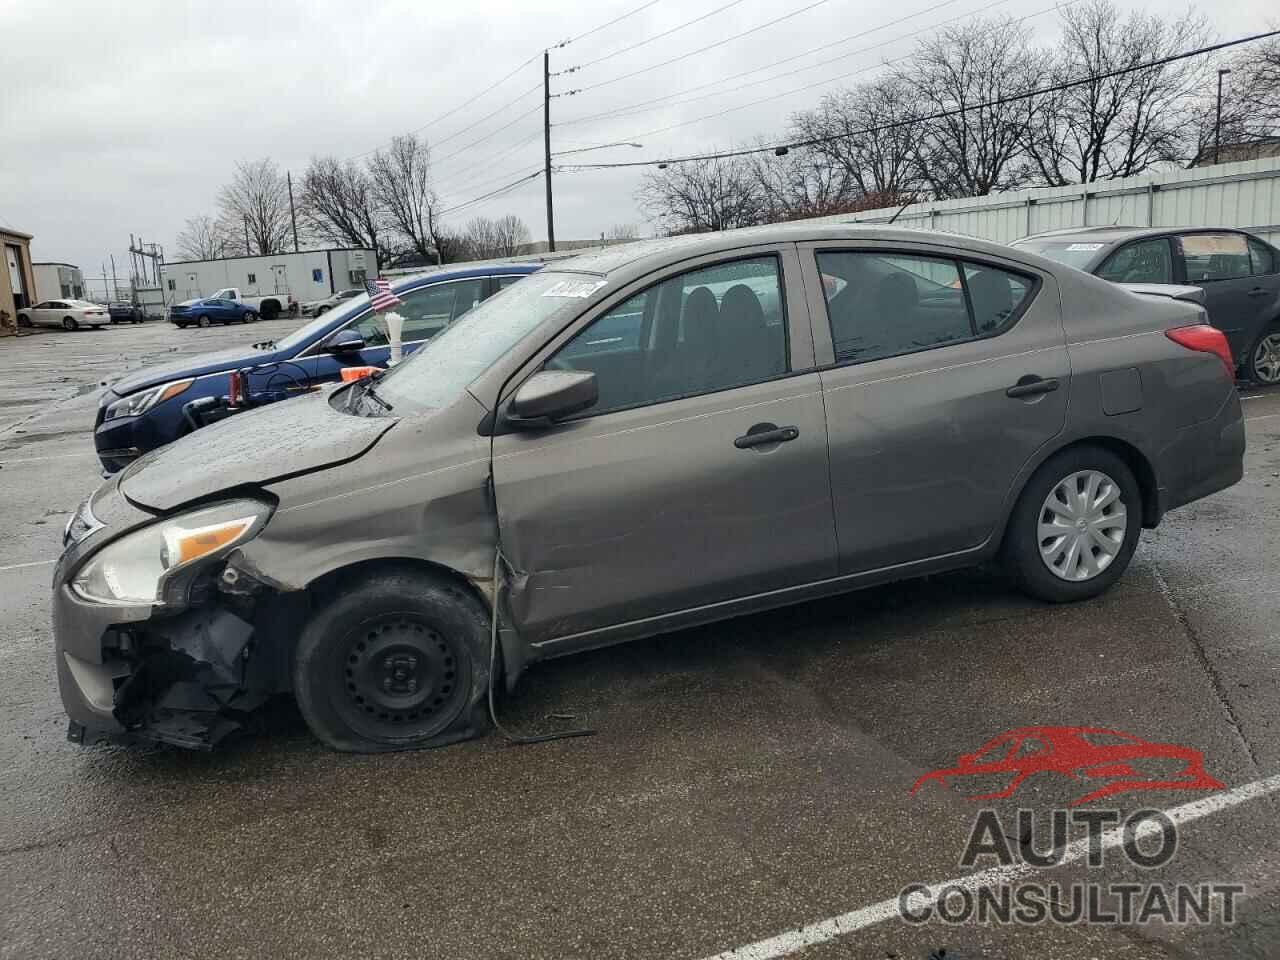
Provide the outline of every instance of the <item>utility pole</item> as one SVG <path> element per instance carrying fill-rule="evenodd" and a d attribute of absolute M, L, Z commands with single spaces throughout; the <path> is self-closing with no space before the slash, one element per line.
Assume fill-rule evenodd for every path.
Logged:
<path fill-rule="evenodd" d="M 113 254 L 110 255 L 113 293 L 114 299 L 119 299 L 118 292 L 118 283 L 115 263 Z"/>
<path fill-rule="evenodd" d="M 1217 72 L 1217 90 L 1216 113 L 1214 136 L 1214 165 L 1219 164 L 1220 139 L 1222 116 L 1223 82 L 1224 76 L 1232 72 L 1230 68 L 1220 68 Z"/>
<path fill-rule="evenodd" d="M 243 218 L 244 238 L 246 250 L 246 256 L 251 256 L 251 250 L 249 238 L 249 228 L 247 216 L 246 214 Z"/>
<path fill-rule="evenodd" d="M 549 252 L 555 252 L 554 214 L 553 209 L 551 154 L 550 96 L 549 81 L 550 77 L 549 62 L 549 50 L 544 50 L 544 138 L 545 160 L 545 182 L 548 246 Z"/>
<path fill-rule="evenodd" d="M 287 171 L 287 180 L 291 219 L 293 240 L 295 251 L 296 254 L 299 250 L 294 198 L 292 188 L 291 171 Z"/>

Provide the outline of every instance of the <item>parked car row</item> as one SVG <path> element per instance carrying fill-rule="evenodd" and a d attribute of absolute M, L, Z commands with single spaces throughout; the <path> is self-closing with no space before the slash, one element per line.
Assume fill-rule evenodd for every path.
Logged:
<path fill-rule="evenodd" d="M 543 659 L 902 578 L 1001 560 L 1028 594 L 1049 601 L 1076 601 L 1103 592 L 1125 572 L 1141 533 L 1171 511 L 1240 480 L 1246 435 L 1230 347 L 1191 288 L 1144 285 L 1139 293 L 1022 248 L 901 229 L 806 224 L 741 230 L 613 247 L 543 268 L 494 266 L 398 283 L 412 355 L 377 375 L 233 417 L 149 455 L 104 483 L 70 521 L 54 578 L 55 663 L 73 741 L 140 738 L 209 749 L 276 693 L 293 693 L 313 734 L 336 750 L 395 750 L 447 744 L 485 731 L 494 684 Z M 149 369 L 115 385 L 99 411 L 99 449 L 110 468 L 159 441 L 192 390 L 225 389 L 228 367 L 251 365 L 320 380 L 336 365 L 385 361 L 385 328 L 359 297 L 281 341 L 203 365 Z"/>

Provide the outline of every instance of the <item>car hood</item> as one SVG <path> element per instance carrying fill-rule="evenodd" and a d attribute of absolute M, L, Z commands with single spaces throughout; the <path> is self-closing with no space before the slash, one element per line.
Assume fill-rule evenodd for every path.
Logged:
<path fill-rule="evenodd" d="M 239 414 L 199 430 L 139 458 L 121 474 L 120 489 L 129 500 L 143 508 L 164 511 L 238 487 L 261 485 L 333 466 L 360 457 L 399 421 L 395 418 L 367 418 L 344 414 L 329 405 L 329 390 Z"/>
<path fill-rule="evenodd" d="M 174 380 L 214 373 L 267 362 L 274 358 L 274 353 L 254 349 L 246 345 L 234 348 L 186 357 L 145 367 L 122 378 L 110 386 L 117 395 L 126 395 L 147 387 Z"/>

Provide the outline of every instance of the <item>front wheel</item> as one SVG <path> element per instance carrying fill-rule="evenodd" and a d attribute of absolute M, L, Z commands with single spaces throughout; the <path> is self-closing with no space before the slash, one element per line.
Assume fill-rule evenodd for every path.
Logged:
<path fill-rule="evenodd" d="M 207 315 L 203 315 L 198 318 L 197 322 L 199 327 L 203 328 L 207 328 L 212 324 L 210 319 Z"/>
<path fill-rule="evenodd" d="M 1273 326 L 1262 332 L 1251 349 L 1246 371 L 1251 380 L 1263 385 L 1272 386 L 1280 383 L 1280 327 Z"/>
<path fill-rule="evenodd" d="M 257 321 L 259 318 L 257 313 L 253 311 L 247 311 L 242 317 L 242 322 L 249 323 Z"/>
<path fill-rule="evenodd" d="M 1101 447 L 1081 446 L 1060 452 L 1041 465 L 1029 480 L 1017 502 L 1003 544 L 1004 561 L 1022 589 L 1033 597 L 1052 602 L 1069 602 L 1097 596 L 1115 583 L 1127 568 L 1140 535 L 1142 512 L 1141 493 L 1132 472 L 1121 458 Z"/>
<path fill-rule="evenodd" d="M 485 705 L 488 680 L 488 614 L 480 602 L 460 587 L 407 567 L 370 574 L 356 581 L 314 615 L 298 641 L 293 670 L 294 689 L 300 711 L 314 735 L 334 750 L 358 752 L 391 751 L 438 746 L 481 734 L 489 726 Z"/>
<path fill-rule="evenodd" d="M 63 318 L 62 323 L 63 329 L 70 332 L 78 329 L 79 325 L 75 318 L 69 316 Z"/>

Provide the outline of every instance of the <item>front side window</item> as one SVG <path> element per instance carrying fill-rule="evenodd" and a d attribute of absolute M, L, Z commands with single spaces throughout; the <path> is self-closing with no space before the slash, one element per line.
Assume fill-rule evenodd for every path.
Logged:
<path fill-rule="evenodd" d="M 1172 259 L 1168 241 L 1164 238 L 1155 238 L 1125 245 L 1110 256 L 1097 272 L 1098 276 L 1109 281 L 1119 283 L 1145 283 L 1168 284 L 1173 282 Z"/>
<path fill-rule="evenodd" d="M 402 336 L 404 342 L 413 342 L 429 339 L 478 304 L 483 297 L 483 278 L 475 278 L 466 280 L 438 284 L 419 289 L 403 296 L 401 305 L 394 310 L 405 319 Z"/>
<path fill-rule="evenodd" d="M 1252 272 L 1249 250 L 1244 235 L 1234 233 L 1212 234 L 1185 234 L 1180 240 L 1187 281 L 1191 283 L 1209 282 L 1243 278 L 1250 276 Z"/>
<path fill-rule="evenodd" d="M 1276 258 L 1270 248 L 1262 242 L 1251 237 L 1247 239 L 1253 276 L 1262 276 L 1274 274 L 1280 269 L 1276 263 Z"/>
<path fill-rule="evenodd" d="M 595 372 L 600 400 L 587 412 L 589 416 L 723 390 L 767 380 L 788 371 L 788 353 L 779 262 L 776 257 L 768 256 L 730 262 L 688 272 L 661 282 L 632 297 L 589 324 L 547 361 L 546 368 Z"/>

